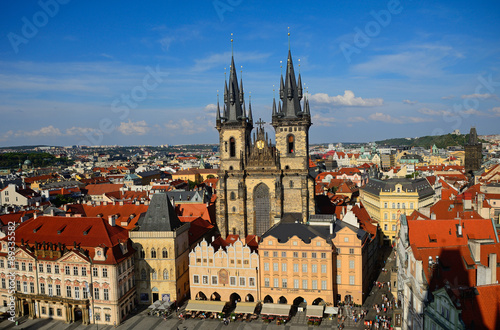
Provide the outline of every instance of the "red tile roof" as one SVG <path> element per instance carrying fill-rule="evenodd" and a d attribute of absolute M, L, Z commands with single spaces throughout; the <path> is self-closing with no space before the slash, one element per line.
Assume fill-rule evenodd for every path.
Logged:
<path fill-rule="evenodd" d="M 80 217 L 40 216 L 35 219 L 33 218 L 20 224 L 16 230 L 15 241 L 17 246 L 21 245 L 22 241 L 31 247 L 37 242 L 41 242 L 52 243 L 56 245 L 60 243 L 71 250 L 75 244 L 84 250 L 88 250 L 90 258 L 94 258 L 95 247 L 102 247 L 107 248 L 105 251 L 106 257 L 106 261 L 100 261 L 94 260 L 93 263 L 114 264 L 135 253 L 128 238 L 128 231 L 118 226 L 112 226 L 105 220 L 101 218 L 89 217 L 88 218 Z M 119 246 L 120 242 L 126 242 L 128 246 L 128 252 L 125 256 L 121 251 Z M 1 252 L 5 255 L 5 250 Z M 5 236 L 3 240 L 8 239 Z"/>
<path fill-rule="evenodd" d="M 472 235 L 477 239 L 491 239 L 496 240 L 495 230 L 490 219 L 470 219 L 462 220 L 454 219 L 452 220 L 408 220 L 409 240 L 410 244 L 417 246 L 418 248 L 427 247 L 437 247 L 450 246 L 467 245 L 468 238 Z M 429 242 L 428 233 L 435 233 L 437 236 L 437 242 Z M 462 237 L 458 237 L 457 228 L 460 223 L 462 226 Z"/>
<path fill-rule="evenodd" d="M 491 285 L 477 286 L 477 295 L 475 295 L 461 298 L 462 312 L 462 318 L 465 324 L 468 328 L 483 329 L 500 329 L 500 284 L 493 284 Z"/>
<path fill-rule="evenodd" d="M 119 191 L 123 186 L 123 184 L 90 184 L 85 187 L 88 190 L 87 194 L 90 195 L 102 195 L 108 193 Z"/>

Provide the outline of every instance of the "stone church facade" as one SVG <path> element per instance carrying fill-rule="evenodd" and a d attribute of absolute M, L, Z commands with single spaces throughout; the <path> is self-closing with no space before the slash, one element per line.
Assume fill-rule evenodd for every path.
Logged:
<path fill-rule="evenodd" d="M 233 56 L 231 61 L 229 81 L 225 83 L 224 94 L 224 102 L 222 114 L 218 103 L 217 112 L 216 127 L 219 132 L 220 146 L 220 166 L 218 176 L 217 224 L 222 237 L 232 234 L 247 235 L 252 234 L 261 235 L 275 223 L 279 222 L 284 214 L 292 214 L 298 221 L 307 221 L 310 215 L 315 213 L 314 192 L 314 180 L 309 174 L 309 130 L 311 119 L 308 100 L 304 98 L 300 73 L 296 80 L 291 54 L 289 50 L 285 77 L 281 76 L 278 107 L 273 99 L 272 119 L 271 123 L 275 131 L 276 141 L 274 145 L 265 131 L 262 120 L 257 121 L 255 130 L 250 102 L 247 113 L 244 97 L 242 80 L 238 83 Z"/>

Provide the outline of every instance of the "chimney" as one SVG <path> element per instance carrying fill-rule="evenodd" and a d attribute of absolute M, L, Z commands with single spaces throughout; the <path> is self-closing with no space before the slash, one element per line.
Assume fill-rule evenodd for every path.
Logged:
<path fill-rule="evenodd" d="M 113 215 L 109 215 L 111 216 L 108 216 L 108 222 L 110 226 L 115 226 L 115 217 Z"/>
<path fill-rule="evenodd" d="M 491 253 L 493 254 L 489 254 L 489 267 L 491 274 L 491 280 L 490 284 L 495 284 L 497 281 L 496 273 L 497 265 L 497 257 L 495 253 Z"/>
<path fill-rule="evenodd" d="M 428 259 L 428 265 L 430 268 L 433 264 L 433 261 L 432 256 L 429 256 Z"/>
<path fill-rule="evenodd" d="M 36 219 L 38 215 L 36 211 L 35 213 L 34 211 L 33 218 Z"/>
<path fill-rule="evenodd" d="M 334 226 L 333 222 L 330 222 L 330 235 L 333 235 L 333 230 Z"/>
<path fill-rule="evenodd" d="M 121 206 L 125 205 L 124 204 L 123 200 L 119 202 L 119 205 Z"/>
<path fill-rule="evenodd" d="M 436 220 L 436 215 L 433 211 L 430 215 L 431 216 L 431 220 Z"/>
<path fill-rule="evenodd" d="M 55 215 L 54 210 L 52 207 L 50 211 L 50 216 L 54 216 Z"/>

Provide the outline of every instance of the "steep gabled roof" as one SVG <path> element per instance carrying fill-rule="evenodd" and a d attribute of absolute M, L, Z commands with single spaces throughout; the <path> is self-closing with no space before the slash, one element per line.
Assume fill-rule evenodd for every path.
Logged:
<path fill-rule="evenodd" d="M 173 231 L 182 226 L 183 223 L 180 221 L 166 193 L 157 193 L 152 196 L 150 204 L 145 216 L 139 220 L 139 231 Z"/>

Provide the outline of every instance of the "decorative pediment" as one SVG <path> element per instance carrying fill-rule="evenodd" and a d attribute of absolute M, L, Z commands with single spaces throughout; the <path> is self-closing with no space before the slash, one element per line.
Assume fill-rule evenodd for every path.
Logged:
<path fill-rule="evenodd" d="M 73 251 L 69 251 L 69 252 L 62 256 L 58 261 L 64 263 L 83 263 L 88 264 L 89 262 L 87 259 L 78 254 Z"/>
<path fill-rule="evenodd" d="M 15 257 L 16 255 L 16 260 L 19 259 L 27 259 L 34 260 L 34 257 L 29 254 L 25 251 L 23 249 L 17 248 L 16 250 Z"/>

